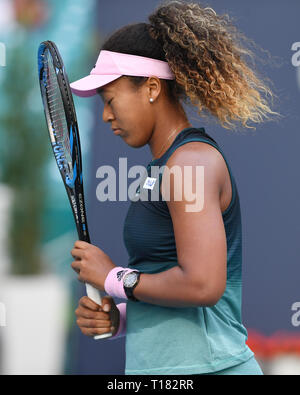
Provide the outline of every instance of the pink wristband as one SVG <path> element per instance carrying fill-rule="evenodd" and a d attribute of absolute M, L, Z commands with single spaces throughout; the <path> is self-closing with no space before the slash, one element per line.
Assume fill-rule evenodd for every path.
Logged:
<path fill-rule="evenodd" d="M 127 300 L 128 299 L 125 293 L 123 285 L 123 279 L 124 275 L 131 272 L 136 271 L 136 270 L 120 267 L 115 267 L 109 272 L 107 276 L 104 284 L 104 288 L 107 294 L 113 297 L 115 297 L 122 298 Z"/>
<path fill-rule="evenodd" d="M 114 339 L 118 337 L 122 337 L 126 335 L 126 310 L 127 304 L 125 303 L 121 303 L 117 305 L 118 310 L 119 308 L 120 316 L 119 326 L 118 330 L 115 335 L 109 338 L 110 339 Z"/>

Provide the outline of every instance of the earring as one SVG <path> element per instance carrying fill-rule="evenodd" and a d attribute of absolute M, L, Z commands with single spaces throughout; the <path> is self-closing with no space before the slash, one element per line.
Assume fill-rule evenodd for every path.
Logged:
<path fill-rule="evenodd" d="M 153 100 L 155 99 L 151 98 L 149 99 L 150 103 L 153 103 L 155 101 Z"/>

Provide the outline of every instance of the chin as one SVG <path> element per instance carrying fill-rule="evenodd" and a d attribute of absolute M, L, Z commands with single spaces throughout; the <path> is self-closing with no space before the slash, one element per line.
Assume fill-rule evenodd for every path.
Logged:
<path fill-rule="evenodd" d="M 132 139 L 132 141 L 129 136 L 129 138 L 123 137 L 123 141 L 128 145 L 133 148 L 140 148 L 146 145 L 147 143 L 148 142 L 143 142 Z"/>

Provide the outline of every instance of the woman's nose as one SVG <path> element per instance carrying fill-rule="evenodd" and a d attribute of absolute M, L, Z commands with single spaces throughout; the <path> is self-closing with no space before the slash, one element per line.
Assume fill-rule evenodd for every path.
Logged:
<path fill-rule="evenodd" d="M 103 114 L 102 117 L 104 122 L 110 122 L 114 120 L 114 116 L 111 110 L 110 110 L 108 105 L 105 105 L 103 110 Z"/>

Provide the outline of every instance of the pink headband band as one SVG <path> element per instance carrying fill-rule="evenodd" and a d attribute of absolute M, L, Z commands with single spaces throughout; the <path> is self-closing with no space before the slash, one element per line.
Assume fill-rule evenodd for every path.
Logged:
<path fill-rule="evenodd" d="M 71 89 L 74 94 L 81 97 L 88 97 L 97 94 L 97 89 L 119 78 L 124 75 L 146 77 L 155 76 L 162 79 L 171 80 L 175 78 L 167 62 L 150 58 L 102 50 L 99 55 L 96 65 L 92 70 L 89 76 L 85 77 L 70 84 Z"/>

